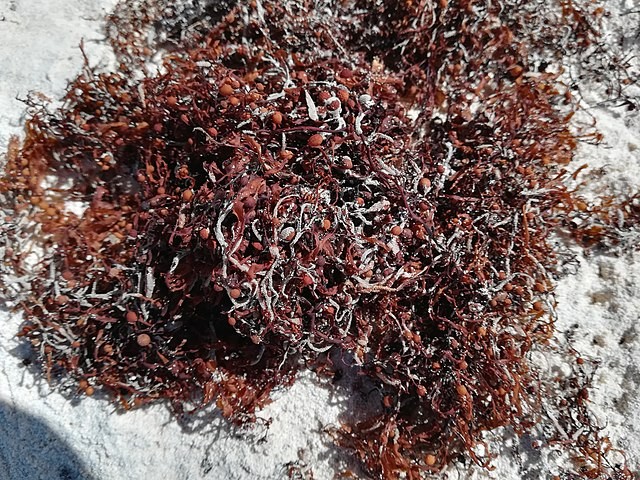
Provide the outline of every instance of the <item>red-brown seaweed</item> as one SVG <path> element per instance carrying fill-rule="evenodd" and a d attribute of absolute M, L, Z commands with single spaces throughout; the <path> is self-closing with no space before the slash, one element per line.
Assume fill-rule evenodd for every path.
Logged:
<path fill-rule="evenodd" d="M 545 441 L 573 449 L 581 461 L 565 478 L 633 478 L 624 465 L 608 464 L 609 442 L 600 436 L 587 410 L 589 376 L 579 362 L 571 377 L 548 383 L 531 360 L 531 349 L 546 349 L 554 334 L 553 277 L 562 258 L 548 236 L 564 228 L 589 247 L 607 237 L 610 215 L 594 215 L 565 184 L 577 142 L 594 132 L 575 133 L 569 121 L 577 108 L 570 86 L 561 82 L 562 62 L 597 42 L 597 21 L 603 11 L 586 2 L 453 1 L 256 2 L 194 2 L 188 9 L 145 1 L 136 7 L 120 5 L 108 26 L 121 65 L 113 73 L 99 73 L 88 66 L 70 85 L 61 108 L 49 111 L 44 101 L 32 96 L 24 143 L 12 145 L 1 187 L 14 213 L 7 243 L 24 241 L 17 224 L 29 218 L 45 254 L 21 303 L 27 320 L 20 334 L 33 344 L 49 378 L 70 374 L 87 395 L 102 387 L 127 408 L 166 398 L 179 410 L 213 404 L 236 423 L 251 421 L 274 387 L 292 382 L 300 367 L 324 365 L 330 372 L 336 354 L 366 376 L 379 394 L 379 411 L 333 431 L 337 443 L 354 451 L 365 471 L 375 478 L 419 478 L 422 473 L 439 471 L 462 453 L 484 466 L 492 459 L 482 433 L 504 425 L 524 434 L 543 418 L 542 397 L 554 398 L 559 428 L 572 442 L 550 432 Z M 13 244 L 12 269 L 24 271 L 24 258 Z M 566 220 L 598 217 L 588 230 Z M 637 199 L 623 206 L 637 226 Z M 161 65 L 152 66 L 153 47 L 164 49 Z M 68 208 L 70 200 L 83 205 L 81 214 Z"/>

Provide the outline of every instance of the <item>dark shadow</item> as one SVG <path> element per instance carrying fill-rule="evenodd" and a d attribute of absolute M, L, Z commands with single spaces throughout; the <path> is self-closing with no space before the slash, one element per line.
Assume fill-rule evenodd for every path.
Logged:
<path fill-rule="evenodd" d="M 88 472 L 80 458 L 58 434 L 54 432 L 41 420 L 0 401 L 0 480 L 89 480 L 93 478 Z"/>

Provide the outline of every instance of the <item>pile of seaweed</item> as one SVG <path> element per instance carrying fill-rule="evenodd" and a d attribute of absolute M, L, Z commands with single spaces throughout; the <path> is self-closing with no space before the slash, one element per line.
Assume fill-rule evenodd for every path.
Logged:
<path fill-rule="evenodd" d="M 577 465 L 564 478 L 633 478 L 623 464 L 608 461 L 612 446 L 600 434 L 587 408 L 590 374 L 582 358 L 571 358 L 573 374 L 550 381 L 531 360 L 531 350 L 551 349 L 554 327 L 553 280 L 564 260 L 548 236 L 563 229 L 590 246 L 615 237 L 603 208 L 592 210 L 565 184 L 578 140 L 598 138 L 593 132 L 576 132 L 569 122 L 579 105 L 562 75 L 564 62 L 586 55 L 597 42 L 600 8 L 589 3 L 502 0 L 228 1 L 174 3 L 122 2 L 109 20 L 108 31 L 120 63 L 115 71 L 103 74 L 88 66 L 70 85 L 61 107 L 51 110 L 44 101 L 32 96 L 24 143 L 13 142 L 1 186 L 7 216 L 3 234 L 6 267 L 28 280 L 28 293 L 20 302 L 27 319 L 20 334 L 32 344 L 49 378 L 73 378 L 86 395 L 103 388 L 126 409 L 165 398 L 179 411 L 215 404 L 229 420 L 250 423 L 274 387 L 289 384 L 301 368 L 337 372 L 342 361 L 366 377 L 379 396 L 379 410 L 333 431 L 337 443 L 353 450 L 367 473 L 376 478 L 413 478 L 440 470 L 462 454 L 485 466 L 492 460 L 483 433 L 504 425 L 523 435 L 553 412 L 544 443 L 570 449 Z M 27 239 L 45 250 L 32 275 L 24 246 Z M 579 228 L 568 220 L 600 213 L 597 223 Z M 636 199 L 625 202 L 630 225 L 640 216 Z"/>

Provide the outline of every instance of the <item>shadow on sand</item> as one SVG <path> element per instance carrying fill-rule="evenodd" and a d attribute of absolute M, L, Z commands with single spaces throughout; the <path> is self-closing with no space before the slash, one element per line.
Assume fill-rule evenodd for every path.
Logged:
<path fill-rule="evenodd" d="M 42 421 L 35 417 L 0 401 L 0 480 L 92 480 L 80 458 L 61 437 Z"/>

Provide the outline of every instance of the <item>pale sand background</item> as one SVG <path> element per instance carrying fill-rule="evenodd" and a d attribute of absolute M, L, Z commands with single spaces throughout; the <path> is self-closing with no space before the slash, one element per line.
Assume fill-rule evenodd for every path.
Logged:
<path fill-rule="evenodd" d="M 337 421 L 342 411 L 358 407 L 357 399 L 351 401 L 319 385 L 311 375 L 304 375 L 291 389 L 277 393 L 275 401 L 260 416 L 273 419 L 269 430 L 257 426 L 252 432 L 232 431 L 213 414 L 200 424 L 208 427 L 195 431 L 179 427 L 163 405 L 118 415 L 107 401 L 99 397 L 70 400 L 63 392 L 53 391 L 31 370 L 24 367 L 20 361 L 30 353 L 13 338 L 22 319 L 0 309 L 0 479 L 79 479 L 116 480 L 133 478 L 166 479 L 287 479 L 288 464 L 309 465 L 317 480 L 333 479 L 338 461 L 321 428 Z M 626 449 L 631 466 L 640 467 L 640 255 L 583 257 L 578 250 L 580 266 L 576 274 L 560 280 L 557 292 L 559 338 L 570 334 L 578 351 L 602 360 L 591 396 L 594 409 L 613 441 Z M 115 0 L 0 0 L 0 152 L 5 151 L 9 135 L 20 133 L 24 106 L 14 98 L 25 96 L 29 90 L 37 90 L 55 99 L 63 93 L 67 81 L 81 69 L 80 40 L 84 38 L 92 63 L 108 65 L 111 58 L 100 33 L 104 13 L 114 6 Z M 591 108 L 606 139 L 599 147 L 583 145 L 575 166 L 588 162 L 593 169 L 605 166 L 605 176 L 592 176 L 595 191 L 629 192 L 640 188 L 640 116 L 616 108 Z M 527 449 L 527 441 L 516 442 L 512 439 L 503 443 L 502 456 L 495 461 L 496 470 L 487 472 L 456 465 L 440 478 L 498 479 L 503 480 L 547 478 L 548 472 L 555 472 L 559 460 Z M 640 10 L 640 1 L 610 1 L 609 6 L 614 13 L 606 27 L 612 33 L 625 29 L 628 35 L 640 35 L 640 14 L 618 14 Z M 640 38 L 625 47 L 638 55 Z M 595 94 L 588 103 L 595 106 L 600 99 Z M 550 359 L 549 368 L 562 368 Z"/>

